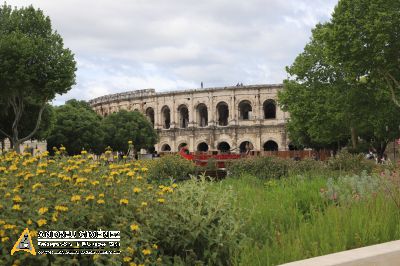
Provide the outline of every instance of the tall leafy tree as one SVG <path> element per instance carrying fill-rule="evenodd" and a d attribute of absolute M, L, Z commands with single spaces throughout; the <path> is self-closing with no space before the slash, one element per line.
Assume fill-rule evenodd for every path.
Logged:
<path fill-rule="evenodd" d="M 331 21 L 328 23 L 330 30 L 326 32 L 325 39 L 327 43 L 326 50 L 328 52 L 333 64 L 341 68 L 342 73 L 344 73 L 348 82 L 357 83 L 363 77 L 375 87 L 389 91 L 395 104 L 400 107 L 400 1 L 396 0 L 340 0 L 334 11 Z"/>
<path fill-rule="evenodd" d="M 36 10 L 31 6 L 18 9 L 4 4 L 0 7 L 0 90 L 1 106 L 5 106 L 3 112 L 8 112 L 8 108 L 11 107 L 13 121 L 10 129 L 0 128 L 0 132 L 11 140 L 15 149 L 19 152 L 20 143 L 32 138 L 38 129 L 47 103 L 57 95 L 67 92 L 75 82 L 76 65 L 72 52 L 64 47 L 62 38 L 57 32 L 53 31 L 49 17 L 45 16 L 41 10 Z M 22 135 L 20 126 L 24 116 L 28 116 L 35 124 L 29 133 Z M 29 113 L 26 108 L 28 104 L 38 105 L 39 109 L 34 113 Z"/>
<path fill-rule="evenodd" d="M 128 141 L 133 141 L 135 150 L 137 151 L 143 148 L 146 149 L 150 148 L 158 141 L 158 136 L 152 125 L 144 115 L 136 111 L 130 112 L 124 110 L 109 115 L 103 119 L 102 126 L 105 133 L 105 138 L 104 142 L 106 145 L 111 147 L 115 150 L 127 152 L 128 148 Z"/>
<path fill-rule="evenodd" d="M 61 145 L 65 146 L 69 154 L 78 154 L 84 149 L 88 151 L 99 153 L 102 149 L 104 134 L 101 127 L 101 117 L 94 112 L 85 101 L 70 100 L 65 103 L 65 105 L 55 107 L 55 113 L 56 119 L 55 124 L 47 140 L 49 150 L 51 151 L 53 147 L 60 147 Z"/>
<path fill-rule="evenodd" d="M 295 61 L 287 70 L 290 76 L 284 83 L 286 88 L 278 95 L 283 109 L 290 113 L 290 119 L 288 123 L 289 136 L 295 144 L 316 148 L 329 147 L 346 145 L 349 139 L 353 149 L 358 149 L 358 140 L 362 138 L 366 142 L 375 147 L 379 154 L 382 155 L 389 140 L 393 140 L 394 135 L 399 135 L 399 130 L 392 130 L 400 123 L 400 119 L 393 110 L 395 106 L 390 100 L 389 96 L 384 90 L 380 90 L 364 78 L 354 82 L 348 79 L 346 72 L 339 66 L 334 64 L 330 54 L 327 50 L 326 34 L 332 30 L 329 24 L 319 25 L 313 30 L 312 40 L 306 46 L 303 53 L 298 56 Z M 386 130 L 389 126 L 392 131 Z"/>

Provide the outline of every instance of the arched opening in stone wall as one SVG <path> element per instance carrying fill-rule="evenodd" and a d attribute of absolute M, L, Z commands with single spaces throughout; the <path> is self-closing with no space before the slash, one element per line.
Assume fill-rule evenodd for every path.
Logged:
<path fill-rule="evenodd" d="M 161 151 L 171 151 L 171 147 L 167 144 L 165 144 L 161 147 Z"/>
<path fill-rule="evenodd" d="M 207 152 L 209 148 L 208 144 L 204 142 L 202 142 L 198 144 L 197 147 L 197 151 L 203 152 Z"/>
<path fill-rule="evenodd" d="M 241 143 L 239 147 L 240 151 L 240 153 L 244 153 L 248 154 L 250 151 L 254 149 L 254 147 L 252 143 L 248 141 L 245 141 Z"/>
<path fill-rule="evenodd" d="M 208 126 L 208 113 L 207 106 L 204 104 L 199 104 L 197 107 L 197 122 L 199 127 L 204 127 Z"/>
<path fill-rule="evenodd" d="M 221 126 L 227 126 L 228 124 L 229 113 L 229 109 L 228 104 L 224 102 L 221 102 L 217 104 L 217 117 L 218 125 Z"/>
<path fill-rule="evenodd" d="M 264 151 L 278 151 L 278 144 L 274 141 L 270 140 L 266 142 L 265 142 L 263 146 Z"/>
<path fill-rule="evenodd" d="M 162 119 L 163 127 L 165 129 L 169 129 L 170 127 L 171 120 L 170 119 L 170 110 L 168 106 L 164 106 L 162 109 L 162 117 L 163 121 Z"/>
<path fill-rule="evenodd" d="M 188 109 L 186 105 L 182 105 L 178 107 L 179 119 L 179 127 L 182 128 L 186 128 L 188 127 L 189 119 L 189 113 Z"/>
<path fill-rule="evenodd" d="M 250 101 L 246 100 L 240 102 L 238 108 L 239 106 L 239 119 L 244 120 L 248 120 L 252 118 L 252 107 Z"/>
<path fill-rule="evenodd" d="M 222 142 L 218 144 L 217 147 L 218 150 L 223 153 L 227 153 L 230 152 L 230 147 L 229 143 L 225 142 Z"/>
<path fill-rule="evenodd" d="M 270 99 L 271 100 L 266 100 L 263 105 L 264 113 L 264 119 L 275 119 L 276 117 L 276 105 L 275 101 Z"/>
<path fill-rule="evenodd" d="M 154 109 L 152 107 L 148 107 L 146 110 L 146 116 L 151 123 L 152 123 L 153 127 L 154 127 L 155 120 L 155 116 Z"/>
<path fill-rule="evenodd" d="M 182 143 L 178 145 L 178 153 L 183 147 L 187 146 L 187 143 Z"/>

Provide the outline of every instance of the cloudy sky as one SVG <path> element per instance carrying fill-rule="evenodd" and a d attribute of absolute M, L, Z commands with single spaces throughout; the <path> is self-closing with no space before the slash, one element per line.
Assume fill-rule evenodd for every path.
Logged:
<path fill-rule="evenodd" d="M 328 20 L 338 0 L 113 0 L 8 0 L 7 4 L 19 7 L 29 5 L 42 9 L 52 20 L 53 26 L 62 36 L 66 46 L 74 52 L 78 67 L 76 84 L 70 92 L 55 99 L 54 104 L 61 104 L 66 100 L 73 98 L 88 100 L 102 95 L 138 89 L 153 88 L 159 91 L 199 88 L 202 81 L 205 87 L 228 86 L 241 82 L 245 84 L 262 84 L 281 83 L 286 76 L 284 68 L 291 63 L 307 42 L 316 23 Z"/>

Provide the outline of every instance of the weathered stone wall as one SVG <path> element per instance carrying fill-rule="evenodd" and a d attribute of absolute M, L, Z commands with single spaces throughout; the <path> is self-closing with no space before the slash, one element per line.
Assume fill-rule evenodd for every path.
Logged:
<path fill-rule="evenodd" d="M 212 88 L 178 91 L 156 93 L 154 89 L 150 89 L 103 96 L 89 101 L 90 104 L 96 112 L 103 116 L 123 109 L 142 112 L 152 121 L 160 136 L 160 142 L 155 145 L 156 152 L 167 150 L 178 151 L 178 146 L 184 143 L 188 145 L 190 151 L 205 149 L 207 145 L 209 150 L 225 149 L 221 143 L 226 142 L 232 152 L 239 152 L 241 143 L 243 149 L 248 141 L 254 150 L 268 150 L 275 149 L 288 150 L 288 142 L 285 125 L 288 114 L 282 111 L 277 104 L 277 92 L 282 89 L 282 85 L 252 85 L 218 88 Z"/>

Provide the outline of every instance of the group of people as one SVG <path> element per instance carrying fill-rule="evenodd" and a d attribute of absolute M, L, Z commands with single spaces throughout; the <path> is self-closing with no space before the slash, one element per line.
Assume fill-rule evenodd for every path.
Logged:
<path fill-rule="evenodd" d="M 370 151 L 366 154 L 365 158 L 369 160 L 376 160 L 374 161 L 378 164 L 390 164 L 391 162 L 386 153 L 385 154 L 384 153 L 382 157 L 378 156 L 378 154 L 372 150 L 368 150 Z"/>

